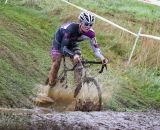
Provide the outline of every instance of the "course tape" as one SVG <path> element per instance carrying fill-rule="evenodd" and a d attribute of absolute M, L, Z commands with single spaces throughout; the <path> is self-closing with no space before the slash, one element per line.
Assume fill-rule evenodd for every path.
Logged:
<path fill-rule="evenodd" d="M 94 16 L 102 20 L 103 21 L 104 21 L 120 29 L 133 35 L 137 37 L 137 34 L 128 30 L 128 29 L 122 27 L 104 18 L 92 12 L 91 12 Z M 160 40 L 160 37 L 151 35 L 144 34 L 140 34 L 139 36 L 143 37 L 152 38 L 150 39 Z M 79 9 L 83 11 L 89 11 L 85 9 L 76 5 L 69 2 L 65 0 L 60 0 L 70 5 Z"/>
<path fill-rule="evenodd" d="M 151 39 L 160 40 L 160 37 L 151 35 L 144 34 L 140 34 L 141 37 L 146 37 Z"/>

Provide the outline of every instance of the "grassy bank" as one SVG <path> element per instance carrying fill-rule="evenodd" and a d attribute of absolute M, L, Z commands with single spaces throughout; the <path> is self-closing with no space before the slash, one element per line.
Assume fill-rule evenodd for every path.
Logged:
<path fill-rule="evenodd" d="M 0 68 L 1 78 L 0 76 L 1 86 L 1 93 L 0 98 L 2 99 L 0 102 L 1 105 L 10 106 L 27 106 L 26 102 L 31 94 L 32 89 L 35 83 L 40 83 L 44 82 L 44 77 L 46 77 L 49 67 L 50 59 L 48 50 L 51 43 L 51 31 L 50 25 L 51 27 L 52 22 L 47 19 L 42 15 L 36 11 L 14 6 L 1 6 L 0 11 L 1 11 L 0 16 L 0 32 L 1 36 L 0 41 L 1 46 L 0 57 L 1 57 Z"/>

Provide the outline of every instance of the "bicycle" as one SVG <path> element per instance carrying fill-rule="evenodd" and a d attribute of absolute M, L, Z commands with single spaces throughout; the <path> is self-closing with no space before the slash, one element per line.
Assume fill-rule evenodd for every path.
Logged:
<path fill-rule="evenodd" d="M 76 99 L 75 110 L 76 111 L 94 111 L 92 110 L 100 111 L 102 106 L 102 94 L 100 86 L 96 80 L 96 79 L 92 77 L 88 77 L 87 75 L 86 68 L 90 67 L 90 65 L 95 64 L 97 64 L 102 65 L 101 69 L 100 69 L 99 73 L 102 73 L 105 67 L 107 71 L 107 64 L 104 64 L 103 66 L 101 61 L 100 62 L 94 61 L 82 60 L 81 62 L 83 66 L 83 74 L 81 78 L 81 80 L 82 82 L 77 85 L 74 92 L 74 98 Z M 74 71 L 77 66 L 77 64 L 76 64 L 71 68 L 72 67 L 67 67 L 66 62 L 66 61 L 65 57 L 63 57 L 63 69 L 61 73 L 59 74 L 57 82 L 60 82 L 58 83 L 62 85 L 60 86 L 67 88 L 69 87 L 68 78 L 68 72 L 70 71 Z M 95 97 L 90 98 L 89 91 L 92 89 L 91 94 Z M 84 95 L 84 90 L 86 93 L 86 91 L 89 93 L 85 94 Z M 46 82 L 47 85 L 49 79 L 47 79 Z M 94 87 L 94 92 L 93 90 Z M 97 94 L 92 94 L 95 93 Z"/>

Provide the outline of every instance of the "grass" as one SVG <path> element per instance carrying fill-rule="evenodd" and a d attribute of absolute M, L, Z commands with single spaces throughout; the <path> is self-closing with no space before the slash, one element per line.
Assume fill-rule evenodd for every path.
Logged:
<path fill-rule="evenodd" d="M 0 96 L 2 100 L 0 104 L 6 106 L 8 105 L 12 107 L 16 106 L 17 107 L 21 107 L 26 106 L 26 102 L 28 102 L 28 98 L 33 94 L 32 91 L 36 83 L 43 83 L 45 78 L 47 75 L 48 70 L 50 66 L 49 61 L 50 61 L 49 52 L 47 53 L 51 44 L 51 33 L 49 36 L 49 30 L 51 31 L 50 27 L 52 23 L 41 15 L 35 10 L 28 10 L 25 8 L 12 6 L 1 6 L 1 10 L 2 14 L 0 15 L 1 21 L 0 28 L 1 36 L 0 40 L 1 46 L 1 62 L 0 66 L 1 70 L 1 82 L 0 88 L 3 90 Z M 28 106 L 32 105 L 30 103 Z"/>
<path fill-rule="evenodd" d="M 148 70 L 133 68 L 131 69 L 133 70 L 129 70 L 124 73 L 124 77 L 126 74 L 128 81 L 129 79 L 130 84 L 134 87 L 132 87 L 137 94 L 138 92 L 137 98 L 136 96 L 137 100 L 141 100 L 141 102 L 143 98 L 143 102 L 147 105 L 145 106 L 156 108 L 158 109 L 160 105 L 159 103 L 159 99 L 160 77 L 154 75 L 154 73 L 152 71 Z"/>
<path fill-rule="evenodd" d="M 15 114 L 4 112 L 5 113 L 1 112 L 0 115 L 0 129 L 5 129 L 7 130 L 12 129 L 16 129 L 14 128 L 19 129 L 31 129 L 28 127 L 31 127 L 31 114 L 29 115 L 30 114 L 25 114 L 25 113 L 17 115 Z"/>
<path fill-rule="evenodd" d="M 0 54 L 0 74 L 2 75 L 0 78 L 0 100 L 1 98 L 0 105 L 7 107 L 32 107 L 32 104 L 29 99 L 30 95 L 35 94 L 31 91 L 36 83 L 43 83 L 49 71 L 51 60 L 49 56 L 49 51 L 51 47 L 52 43 L 53 32 L 64 22 L 69 21 L 77 21 L 77 15 L 81 12 L 74 8 L 64 4 L 59 1 L 39 1 L 39 3 L 35 3 L 34 1 L 9 1 L 9 4 L 5 5 L 1 4 L 0 7 Z M 110 64 L 108 72 L 101 75 L 97 75 L 97 67 L 93 67 L 93 72 L 96 76 L 97 79 L 101 84 L 104 91 L 104 108 L 113 110 L 122 111 L 152 109 L 160 109 L 160 98 L 159 93 L 160 89 L 159 64 L 159 53 L 158 48 L 160 47 L 157 41 L 143 39 L 141 38 L 133 57 L 132 65 L 128 68 L 124 67 L 128 57 L 135 37 L 134 37 L 111 26 L 96 19 L 95 30 L 97 33 L 97 39 L 100 45 L 101 50 L 110 60 Z M 154 34 L 159 34 L 158 18 L 159 18 L 160 14 L 159 8 L 152 5 L 147 5 L 134 1 L 123 0 L 117 1 L 110 0 L 106 1 L 102 0 L 97 1 L 89 0 L 87 2 L 76 0 L 73 1 L 73 3 L 88 9 L 109 19 L 120 25 L 128 28 L 133 31 L 137 31 L 141 25 L 145 33 Z M 89 46 L 88 42 L 83 42 L 80 46 L 85 57 L 93 60 L 94 56 Z M 68 9 L 71 13 L 68 13 Z M 147 51 L 147 56 L 145 55 Z"/>
<path fill-rule="evenodd" d="M 111 0 L 103 1 L 105 0 L 98 0 L 92 1 L 94 0 L 89 0 L 86 2 L 83 0 L 82 1 L 82 2 L 79 0 L 73 1 L 75 0 L 71 0 L 70 2 L 85 8 L 95 10 L 93 11 L 101 12 L 105 13 L 114 12 L 114 14 L 128 13 L 127 14 L 129 15 L 134 16 L 139 19 L 140 17 L 140 20 L 145 19 L 150 19 L 151 21 L 156 20 L 158 20 L 158 17 L 160 17 L 159 9 L 160 10 L 158 6 L 151 5 L 142 3 L 143 2 L 138 2 L 135 0 L 131 1 L 127 0 L 121 0 L 117 1 Z M 101 9 L 97 9 L 98 6 Z"/>

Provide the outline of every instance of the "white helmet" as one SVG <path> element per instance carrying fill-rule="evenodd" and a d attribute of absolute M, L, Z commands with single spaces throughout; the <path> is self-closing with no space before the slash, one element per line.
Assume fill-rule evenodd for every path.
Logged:
<path fill-rule="evenodd" d="M 81 12 L 78 18 L 79 18 L 80 22 L 83 22 L 86 26 L 90 26 L 88 25 L 92 26 L 95 20 L 95 19 L 94 15 L 91 14 L 87 12 Z"/>

